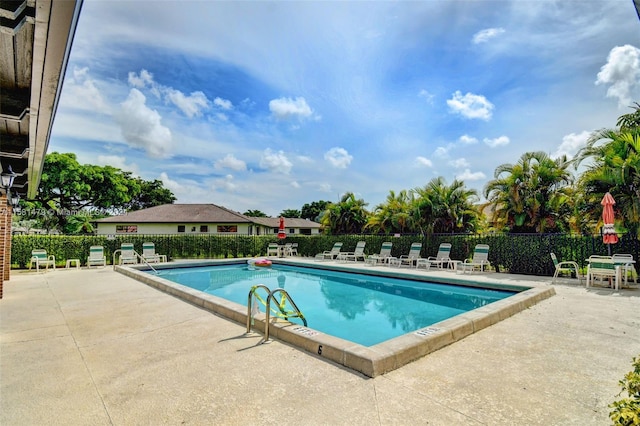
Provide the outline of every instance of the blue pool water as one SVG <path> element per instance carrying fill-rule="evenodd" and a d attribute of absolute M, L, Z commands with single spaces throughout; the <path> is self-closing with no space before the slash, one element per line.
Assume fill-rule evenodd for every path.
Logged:
<path fill-rule="evenodd" d="M 274 265 L 270 268 L 258 268 L 236 264 L 227 265 L 159 270 L 159 276 L 169 280 L 246 306 L 248 293 L 253 285 L 263 284 L 271 289 L 284 288 L 307 319 L 309 328 L 366 346 L 370 346 L 431 325 L 457 315 L 510 296 L 516 292 L 432 283 L 284 265 Z M 302 322 L 298 319 L 290 319 L 297 324 Z"/>

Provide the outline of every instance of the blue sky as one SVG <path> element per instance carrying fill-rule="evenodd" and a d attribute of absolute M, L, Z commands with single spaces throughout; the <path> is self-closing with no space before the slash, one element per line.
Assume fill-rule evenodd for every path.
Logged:
<path fill-rule="evenodd" d="M 84 1 L 48 151 L 75 152 L 81 163 L 115 166 L 148 180 L 159 179 L 177 196 L 179 203 L 214 203 L 242 212 L 254 208 L 272 216 L 317 200 L 337 201 L 347 190 L 364 199 L 372 211 L 390 192 L 418 188 L 440 175 L 450 184 L 456 177 L 480 194 L 500 164 L 517 162 L 524 152 L 541 150 L 551 155 L 574 155 L 593 130 L 612 126 L 640 97 L 640 23 L 631 0 L 579 1 L 286 1 Z"/>

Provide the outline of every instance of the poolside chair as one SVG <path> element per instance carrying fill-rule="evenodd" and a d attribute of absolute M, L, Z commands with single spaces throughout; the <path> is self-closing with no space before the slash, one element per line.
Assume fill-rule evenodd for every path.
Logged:
<path fill-rule="evenodd" d="M 451 260 L 450 257 L 450 253 L 452 245 L 451 243 L 440 243 L 438 251 L 436 256 L 431 256 L 427 257 L 426 262 L 428 265 L 428 267 L 434 266 L 442 270 L 446 265 L 448 266 Z"/>
<path fill-rule="evenodd" d="M 386 263 L 389 258 L 391 258 L 392 242 L 383 242 L 379 253 L 370 255 L 365 259 L 365 264 L 374 266 L 380 263 Z"/>
<path fill-rule="evenodd" d="M 104 250 L 103 246 L 91 246 L 89 255 L 87 261 L 87 267 L 96 266 L 106 266 L 106 257 L 104 253 Z"/>
<path fill-rule="evenodd" d="M 298 243 L 292 243 L 290 249 L 290 255 L 293 256 L 298 256 Z"/>
<path fill-rule="evenodd" d="M 40 272 L 39 271 L 40 266 L 44 266 L 46 271 L 48 271 L 49 266 L 52 266 L 53 270 L 55 270 L 55 256 L 51 255 L 47 255 L 46 250 L 42 249 L 36 249 L 32 250 L 29 267 L 30 271 L 33 265 L 37 266 L 36 267 L 36 271 Z"/>
<path fill-rule="evenodd" d="M 336 242 L 331 250 L 320 253 L 315 256 L 316 261 L 317 260 L 333 260 L 337 258 L 337 257 L 340 253 L 341 248 L 343 244 L 342 242 Z"/>
<path fill-rule="evenodd" d="M 420 256 L 420 252 L 422 248 L 422 243 L 412 243 L 408 254 L 400 256 L 397 260 L 396 265 L 399 266 L 407 265 L 411 267 L 415 265 Z M 389 263 L 393 264 L 394 262 Z"/>
<path fill-rule="evenodd" d="M 279 256 L 279 251 L 278 244 L 276 243 L 269 243 L 268 245 L 267 252 L 267 256 Z"/>
<path fill-rule="evenodd" d="M 356 246 L 355 250 L 352 252 L 342 252 L 338 255 L 337 259 L 347 262 L 350 260 L 356 262 L 360 259 L 365 260 L 364 250 L 366 243 L 365 241 L 359 241 Z"/>
<path fill-rule="evenodd" d="M 614 254 L 612 257 L 616 265 L 620 265 L 622 276 L 622 280 L 624 281 L 624 285 L 628 283 L 628 276 L 630 272 L 636 284 L 638 275 L 634 265 L 635 261 L 631 254 Z"/>
<path fill-rule="evenodd" d="M 558 261 L 557 257 L 553 252 L 550 253 L 555 269 L 554 274 L 552 280 L 552 284 L 555 284 L 556 278 L 562 273 L 567 272 L 571 273 L 575 273 L 581 285 L 582 283 L 582 276 L 580 275 L 579 268 L 578 264 L 574 261 L 561 261 L 563 262 Z"/>
<path fill-rule="evenodd" d="M 593 285 L 595 280 L 599 279 L 601 283 L 606 278 L 609 282 L 610 287 L 615 279 L 615 290 L 619 289 L 619 267 L 611 256 L 601 256 L 593 255 L 589 257 L 586 278 L 586 287 Z"/>
<path fill-rule="evenodd" d="M 477 269 L 484 273 L 485 267 L 490 267 L 490 263 L 488 259 L 489 246 L 486 244 L 477 244 L 474 249 L 473 255 L 472 259 L 467 259 L 457 265 L 457 271 L 463 273 L 467 272 L 471 272 Z"/>
<path fill-rule="evenodd" d="M 144 242 L 143 245 L 143 249 L 142 258 L 148 263 L 158 263 L 163 261 L 163 255 L 156 253 L 155 248 L 155 244 L 152 242 Z"/>
<path fill-rule="evenodd" d="M 120 265 L 129 264 L 138 264 L 138 254 L 135 252 L 133 243 L 122 243 L 121 245 L 119 263 Z"/>

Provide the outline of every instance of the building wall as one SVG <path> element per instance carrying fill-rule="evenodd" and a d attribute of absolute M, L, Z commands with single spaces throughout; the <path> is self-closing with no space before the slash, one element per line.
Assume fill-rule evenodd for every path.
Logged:
<path fill-rule="evenodd" d="M 97 223 L 97 235 L 111 235 L 162 234 L 195 235 L 218 234 L 218 225 L 223 226 L 237 226 L 237 232 L 224 232 L 225 235 L 231 234 L 244 235 L 248 235 L 250 224 L 245 223 L 241 224 L 223 224 L 201 223 L 183 223 L 185 224 L 175 223 L 168 224 L 160 223 Z M 201 225 L 209 227 L 207 232 L 200 232 Z M 178 225 L 184 226 L 186 232 L 178 232 Z M 128 227 L 130 232 L 125 232 L 117 227 Z"/>

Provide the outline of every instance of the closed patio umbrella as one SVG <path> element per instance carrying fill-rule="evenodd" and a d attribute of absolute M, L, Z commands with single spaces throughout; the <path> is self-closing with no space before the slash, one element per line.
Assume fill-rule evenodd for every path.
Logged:
<path fill-rule="evenodd" d="M 285 226 L 284 219 L 283 217 L 280 217 L 278 233 L 278 237 L 279 239 L 283 239 L 286 238 Z"/>
<path fill-rule="evenodd" d="M 614 221 L 615 217 L 613 207 L 616 203 L 614 199 L 611 194 L 607 192 L 602 199 L 601 204 L 603 207 L 602 216 L 604 225 L 603 228 L 603 242 L 608 245 L 608 249 L 609 255 L 611 251 L 610 244 L 614 244 L 618 242 L 618 237 L 615 231 L 614 225 Z"/>

